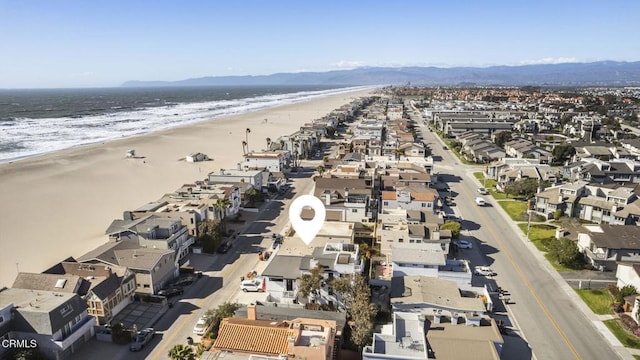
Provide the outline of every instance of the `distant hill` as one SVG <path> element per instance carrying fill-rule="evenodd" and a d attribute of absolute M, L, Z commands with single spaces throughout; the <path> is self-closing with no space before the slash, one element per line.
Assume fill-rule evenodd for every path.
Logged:
<path fill-rule="evenodd" d="M 129 81 L 121 85 L 127 87 L 182 86 L 248 86 L 271 85 L 316 85 L 339 86 L 368 85 L 395 85 L 406 84 L 431 86 L 442 85 L 494 85 L 517 86 L 527 85 L 552 86 L 640 86 L 640 62 L 626 62 L 603 61 L 587 63 L 573 63 L 509 66 L 440 68 L 436 67 L 365 67 L 348 70 L 321 72 L 282 73 L 257 76 L 226 76 L 197 78 L 171 82 L 157 81 Z"/>

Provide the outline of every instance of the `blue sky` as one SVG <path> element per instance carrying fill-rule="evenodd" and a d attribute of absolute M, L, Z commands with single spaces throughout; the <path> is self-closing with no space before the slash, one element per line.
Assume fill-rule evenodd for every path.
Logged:
<path fill-rule="evenodd" d="M 584 62 L 604 60 L 640 61 L 640 53 L 638 15 L 640 11 L 640 1 L 549 1 L 545 0 L 529 1 L 345 1 L 251 1 L 124 1 L 0 0 L 0 88 L 117 86 L 128 80 L 177 80 L 206 76 L 243 75 L 261 75 L 282 72 L 323 71 L 361 66 L 479 66 L 566 62 Z"/>

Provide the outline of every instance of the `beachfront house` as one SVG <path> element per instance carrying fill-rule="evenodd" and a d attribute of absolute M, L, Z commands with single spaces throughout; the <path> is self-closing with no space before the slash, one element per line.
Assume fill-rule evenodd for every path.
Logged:
<path fill-rule="evenodd" d="M 77 293 L 86 301 L 88 307 L 87 312 L 96 319 L 97 324 L 101 325 L 110 323 L 119 312 L 132 302 L 137 287 L 134 273 L 125 267 L 121 266 L 101 264 L 100 263 L 88 264 L 71 261 L 63 261 L 44 272 L 53 276 L 70 275 L 78 276 L 85 280 L 88 284 L 85 290 Z"/>
<path fill-rule="evenodd" d="M 221 183 L 226 184 L 235 184 L 239 183 L 250 184 L 255 189 L 259 191 L 266 185 L 267 180 L 264 175 L 269 175 L 262 170 L 242 170 L 239 163 L 239 169 L 221 169 L 217 172 L 213 172 L 209 173 L 207 179 L 210 184 L 217 184 Z"/>
<path fill-rule="evenodd" d="M 289 151 L 283 150 L 278 150 L 274 151 L 267 151 L 257 152 L 253 151 L 243 155 L 242 169 L 246 170 L 266 170 L 270 172 L 281 172 L 290 166 L 291 157 Z"/>
<path fill-rule="evenodd" d="M 0 348 L 0 356 L 6 355 L 11 346 L 6 345 L 12 340 L 24 341 L 22 348 L 34 348 L 48 359 L 60 360 L 70 358 L 82 345 L 93 337 L 95 321 L 93 317 L 88 314 L 86 304 L 80 296 L 72 292 L 42 291 L 27 289 L 5 288 L 0 290 L 0 337 L 2 341 Z"/>
<path fill-rule="evenodd" d="M 125 218 L 122 220 L 114 220 L 106 231 L 110 239 L 117 241 L 127 241 L 138 245 L 143 248 L 162 249 L 174 250 L 175 254 L 176 267 L 180 267 L 184 263 L 185 257 L 189 252 L 189 246 L 194 243 L 194 238 L 188 234 L 187 227 L 183 225 L 179 219 L 167 218 L 153 214 L 139 219 L 132 219 L 125 211 Z"/>
<path fill-rule="evenodd" d="M 168 249 L 167 250 L 150 248 L 142 248 L 134 243 L 127 241 L 119 241 L 111 240 L 106 243 L 79 257 L 77 262 L 87 264 L 105 264 L 109 266 L 119 266 L 126 267 L 135 274 L 136 293 L 150 294 L 154 294 L 179 275 L 179 269 L 175 257 L 175 251 Z"/>

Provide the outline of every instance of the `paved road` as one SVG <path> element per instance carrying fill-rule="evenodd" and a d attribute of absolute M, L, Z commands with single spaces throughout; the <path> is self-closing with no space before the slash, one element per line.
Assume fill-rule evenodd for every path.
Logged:
<path fill-rule="evenodd" d="M 192 333 L 193 327 L 199 317 L 208 309 L 215 308 L 225 302 L 235 302 L 240 296 L 253 295 L 242 293 L 239 288 L 240 277 L 255 269 L 259 262 L 257 254 L 265 248 L 270 248 L 271 242 L 263 235 L 272 232 L 281 232 L 287 224 L 289 216 L 279 216 L 288 213 L 288 206 L 294 196 L 311 192 L 313 185 L 310 175 L 317 164 L 310 161 L 304 165 L 308 165 L 306 173 L 299 173 L 293 181 L 292 190 L 285 194 L 265 203 L 258 214 L 257 219 L 248 224 L 242 234 L 235 240 L 232 248 L 227 254 L 201 255 L 197 257 L 197 262 L 193 264 L 196 269 L 204 271 L 204 276 L 186 288 L 185 294 L 179 299 L 172 299 L 175 305 L 154 325 L 157 333 L 153 341 L 138 353 L 130 353 L 127 346 L 120 346 L 108 343 L 103 343 L 93 340 L 76 355 L 74 359 L 86 358 L 110 360 L 129 359 L 167 359 L 167 353 L 175 344 L 186 344 L 187 337 L 192 337 L 197 343 L 201 339 Z"/>
<path fill-rule="evenodd" d="M 519 230 L 511 221 L 507 220 L 495 200 L 486 195 L 489 206 L 481 207 L 475 206 L 476 189 L 480 185 L 472 175 L 472 170 L 458 163 L 453 155 L 442 149 L 442 142 L 422 126 L 425 140 L 430 143 L 436 157 L 451 165 L 447 172 L 452 173 L 446 178 L 453 192 L 458 194 L 455 202 L 458 211 L 464 218 L 462 235 L 472 240 L 475 248 L 469 251 L 481 250 L 481 255 L 476 253 L 474 265 L 489 265 L 499 274 L 495 278 L 495 284 L 508 291 L 513 302 L 503 306 L 516 329 L 515 333 L 523 338 L 530 346 L 533 351 L 532 357 L 538 359 L 611 359 L 621 357 L 613 349 L 610 344 L 580 309 L 575 297 L 557 274 L 531 244 L 526 242 Z M 528 357 L 523 354 L 515 358 Z M 480 282 L 480 278 L 473 281 Z"/>

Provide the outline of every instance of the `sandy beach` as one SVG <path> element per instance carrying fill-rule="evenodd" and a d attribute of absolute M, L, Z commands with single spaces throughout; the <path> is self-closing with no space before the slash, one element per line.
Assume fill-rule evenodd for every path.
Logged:
<path fill-rule="evenodd" d="M 70 149 L 54 153 L 0 165 L 0 243 L 2 247 L 0 254 L 0 286 L 11 286 L 18 271 L 29 272 L 40 272 L 69 256 L 77 257 L 106 241 L 105 230 L 114 218 L 122 218 L 122 211 L 134 209 L 188 183 L 205 178 L 208 173 L 223 168 L 235 168 L 242 155 L 242 142 L 245 138 L 245 128 L 251 128 L 248 140 L 250 150 L 260 150 L 266 147 L 266 137 L 273 139 L 294 132 L 303 124 L 323 116 L 356 98 L 370 94 L 369 90 L 335 95 L 297 104 L 282 106 L 241 115 L 219 118 L 197 124 L 154 133 L 148 135 Z M 214 160 L 200 163 L 187 163 L 183 158 L 191 152 L 203 152 Z M 125 158 L 128 149 L 134 149 L 138 158 Z"/>

